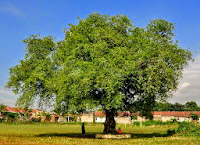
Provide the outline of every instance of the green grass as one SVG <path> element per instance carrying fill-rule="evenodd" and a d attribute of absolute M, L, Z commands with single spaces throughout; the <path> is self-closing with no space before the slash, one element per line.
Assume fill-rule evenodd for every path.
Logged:
<path fill-rule="evenodd" d="M 96 139 L 94 137 L 96 133 L 102 133 L 103 129 L 103 124 L 93 124 L 95 125 L 87 124 L 86 127 L 86 135 L 84 136 L 81 135 L 81 125 L 77 124 L 73 125 L 74 124 L 0 124 L 0 144 L 18 145 L 29 144 L 55 144 L 86 145 L 90 144 L 123 145 L 135 144 L 140 145 L 152 145 L 156 144 L 169 145 L 192 145 L 200 144 L 200 139 L 193 137 L 183 137 L 176 135 L 168 136 L 166 132 L 169 129 L 177 128 L 177 126 L 150 126 L 146 127 L 130 126 L 126 127 L 122 125 L 122 129 L 124 133 L 131 133 L 132 137 L 131 139 L 116 140 Z"/>

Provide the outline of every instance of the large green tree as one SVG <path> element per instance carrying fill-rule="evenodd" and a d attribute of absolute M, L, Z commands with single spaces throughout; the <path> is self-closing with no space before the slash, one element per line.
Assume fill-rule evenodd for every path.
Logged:
<path fill-rule="evenodd" d="M 102 107 L 106 114 L 106 120 L 104 124 L 104 133 L 116 132 L 114 116 L 118 110 L 133 110 L 134 107 L 140 110 L 142 115 L 149 117 L 154 106 L 155 100 L 168 98 L 172 92 L 176 90 L 184 68 L 191 59 L 191 52 L 187 50 L 182 49 L 173 38 L 176 35 L 173 33 L 174 25 L 166 20 L 159 19 L 151 21 L 146 27 L 142 28 L 134 26 L 132 22 L 127 16 L 122 15 L 110 16 L 93 13 L 84 19 L 80 19 L 77 25 L 70 24 L 68 29 L 65 30 L 65 36 L 64 40 L 56 42 L 53 37 L 41 37 L 33 35 L 24 40 L 26 47 L 26 52 L 24 60 L 21 60 L 19 64 L 10 69 L 10 79 L 6 86 L 15 93 L 20 95 L 17 104 L 23 106 L 29 105 L 35 100 L 39 100 L 44 102 L 55 101 L 55 110 L 59 112 L 82 112 L 89 109 Z"/>

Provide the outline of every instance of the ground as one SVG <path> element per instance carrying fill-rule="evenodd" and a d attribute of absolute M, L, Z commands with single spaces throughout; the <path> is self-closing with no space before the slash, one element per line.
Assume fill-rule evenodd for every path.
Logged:
<path fill-rule="evenodd" d="M 22 145 L 29 144 L 33 145 L 46 144 L 58 144 L 77 145 L 75 144 L 82 145 L 87 145 L 91 144 L 92 145 L 96 144 L 117 145 L 130 145 L 134 144 L 141 145 L 152 145 L 156 144 L 169 145 L 193 145 L 200 144 L 200 138 L 190 137 L 184 137 L 177 135 L 168 136 L 166 133 L 168 129 L 176 128 L 178 126 L 147 126 L 149 127 L 143 126 L 142 127 L 136 126 L 128 126 L 120 125 L 124 133 L 132 133 L 132 139 L 115 140 L 95 139 L 94 137 L 96 133 L 101 133 L 103 130 L 103 124 L 86 124 L 86 135 L 84 136 L 81 135 L 81 124 L 53 124 L 48 123 L 46 124 L 39 124 L 0 124 L 0 145 Z"/>

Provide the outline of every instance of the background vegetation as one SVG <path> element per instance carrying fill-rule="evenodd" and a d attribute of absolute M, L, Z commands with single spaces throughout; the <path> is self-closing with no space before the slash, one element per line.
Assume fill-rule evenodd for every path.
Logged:
<path fill-rule="evenodd" d="M 200 111 L 200 107 L 198 106 L 196 102 L 192 101 L 188 102 L 187 101 L 184 105 L 179 103 L 171 104 L 173 103 L 165 102 L 156 102 L 155 104 L 154 111 Z"/>

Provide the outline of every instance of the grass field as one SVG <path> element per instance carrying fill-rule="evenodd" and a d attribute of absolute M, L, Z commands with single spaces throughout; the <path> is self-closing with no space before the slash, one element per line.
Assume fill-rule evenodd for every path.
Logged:
<path fill-rule="evenodd" d="M 55 144 L 86 145 L 90 144 L 123 145 L 129 145 L 133 144 L 142 145 L 152 145 L 156 144 L 169 145 L 196 145 L 200 144 L 200 139 L 192 137 L 184 137 L 176 135 L 169 136 L 168 137 L 166 133 L 168 129 L 172 128 L 176 128 L 178 126 L 152 126 L 144 127 L 131 126 L 127 127 L 121 126 L 124 133 L 132 133 L 132 139 L 115 140 L 103 139 L 95 139 L 94 137 L 96 133 L 102 133 L 103 129 L 103 124 L 86 125 L 86 135 L 84 136 L 81 135 L 81 125 L 75 124 L 77 125 L 69 124 L 0 124 L 0 145 L 9 145 L 7 144 L 16 145 L 22 145 L 29 144 L 33 145 L 42 144 Z"/>

